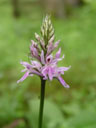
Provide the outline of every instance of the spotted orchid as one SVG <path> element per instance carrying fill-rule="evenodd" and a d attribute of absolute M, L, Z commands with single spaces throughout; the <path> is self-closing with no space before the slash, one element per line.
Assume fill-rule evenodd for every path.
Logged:
<path fill-rule="evenodd" d="M 37 41 L 36 42 L 32 40 L 31 39 L 30 54 L 32 58 L 30 61 L 30 63 L 26 62 L 20 62 L 24 67 L 26 69 L 22 70 L 22 72 L 26 72 L 25 73 L 21 79 L 16 82 L 18 83 L 23 81 L 29 76 L 33 76 L 34 74 L 39 76 L 44 80 L 48 80 L 52 81 L 54 77 L 55 78 L 58 79 L 63 86 L 67 88 L 69 88 L 69 86 L 64 80 L 62 77 L 62 76 L 64 73 L 66 71 L 70 69 L 70 65 L 69 67 L 58 67 L 58 62 L 62 60 L 63 58 L 64 60 L 64 55 L 61 57 L 60 58 L 61 53 L 61 49 L 60 47 L 54 56 L 52 53 L 58 46 L 60 41 L 59 39 L 55 44 L 54 41 L 55 37 L 54 34 L 54 30 L 50 19 L 47 15 L 43 22 L 41 29 L 41 32 L 42 38 L 36 33 L 35 32 L 35 37 Z"/>

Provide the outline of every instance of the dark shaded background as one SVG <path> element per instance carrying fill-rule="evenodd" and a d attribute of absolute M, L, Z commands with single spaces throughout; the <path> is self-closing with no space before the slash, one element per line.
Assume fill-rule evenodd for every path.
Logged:
<path fill-rule="evenodd" d="M 65 60 L 58 64 L 67 66 L 71 65 L 72 67 L 69 71 L 65 73 L 64 78 L 69 85 L 70 85 L 70 89 L 66 89 L 55 79 L 51 82 L 47 80 L 46 91 L 46 97 L 44 115 L 44 128 L 96 128 L 96 1 L 94 0 L 44 0 L 0 0 L 0 128 L 37 128 L 38 114 L 39 105 L 40 85 L 40 79 L 36 76 L 27 78 L 25 81 L 17 85 L 17 80 L 24 74 L 20 73 L 22 66 L 19 64 L 20 60 L 29 61 L 29 52 L 30 40 L 34 39 L 34 32 L 40 33 L 40 28 L 41 24 L 46 12 L 51 13 L 52 17 L 52 22 L 55 29 L 56 40 L 61 39 L 60 47 L 62 47 L 62 55 L 64 52 L 65 56 Z"/>

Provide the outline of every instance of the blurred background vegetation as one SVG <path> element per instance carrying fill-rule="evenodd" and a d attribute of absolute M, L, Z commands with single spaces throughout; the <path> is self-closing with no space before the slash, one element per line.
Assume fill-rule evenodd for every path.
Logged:
<path fill-rule="evenodd" d="M 40 26 L 44 17 L 46 12 L 51 13 L 52 17 L 52 21 L 55 29 L 56 39 L 61 39 L 60 47 L 62 47 L 62 55 L 64 52 L 65 56 L 65 60 L 59 64 L 67 66 L 71 65 L 72 67 L 69 71 L 65 73 L 64 78 L 69 85 L 70 85 L 70 89 L 66 89 L 55 79 L 51 82 L 47 81 L 46 90 L 46 97 L 44 113 L 44 128 L 96 128 L 96 0 L 0 0 L 0 128 L 37 128 L 38 116 L 39 103 L 40 89 L 40 80 L 38 76 L 28 78 L 23 82 L 17 85 L 16 81 L 23 75 L 20 71 L 23 67 L 18 63 L 21 59 L 24 61 L 29 61 L 28 57 L 29 53 L 30 40 L 34 38 L 34 32 L 40 33 Z"/>

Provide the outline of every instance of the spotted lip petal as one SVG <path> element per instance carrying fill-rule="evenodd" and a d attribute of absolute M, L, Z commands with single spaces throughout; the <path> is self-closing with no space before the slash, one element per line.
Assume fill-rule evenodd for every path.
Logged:
<path fill-rule="evenodd" d="M 53 60 L 53 56 L 51 55 L 50 55 L 46 57 L 46 64 L 51 64 L 52 60 Z"/>

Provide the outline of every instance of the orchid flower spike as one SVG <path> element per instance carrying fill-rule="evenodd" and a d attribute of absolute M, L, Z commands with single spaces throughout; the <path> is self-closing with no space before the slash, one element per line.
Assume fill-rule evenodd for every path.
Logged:
<path fill-rule="evenodd" d="M 37 41 L 38 42 L 36 42 L 32 40 L 31 41 L 32 43 L 30 47 L 30 52 L 32 59 L 31 61 L 30 59 L 30 63 L 25 62 L 21 62 L 21 63 L 24 67 L 25 69 L 22 71 L 25 72 L 25 73 L 21 79 L 16 82 L 18 83 L 23 81 L 29 76 L 33 76 L 35 74 L 42 78 L 44 80 L 48 80 L 48 78 L 51 82 L 53 79 L 54 78 L 58 79 L 63 86 L 67 88 L 69 88 L 69 86 L 64 80 L 62 77 L 62 76 L 64 73 L 66 71 L 70 69 L 70 65 L 69 67 L 59 67 L 57 66 L 58 62 L 62 60 L 64 57 L 65 56 L 61 57 L 60 58 L 61 52 L 61 47 L 56 53 L 54 57 L 52 54 L 52 52 L 58 47 L 60 40 L 58 40 L 55 44 L 54 41 L 54 37 L 55 39 L 54 33 L 54 29 L 53 27 L 49 16 L 46 16 L 41 27 L 41 37 L 36 33 L 35 32 L 35 37 Z"/>

